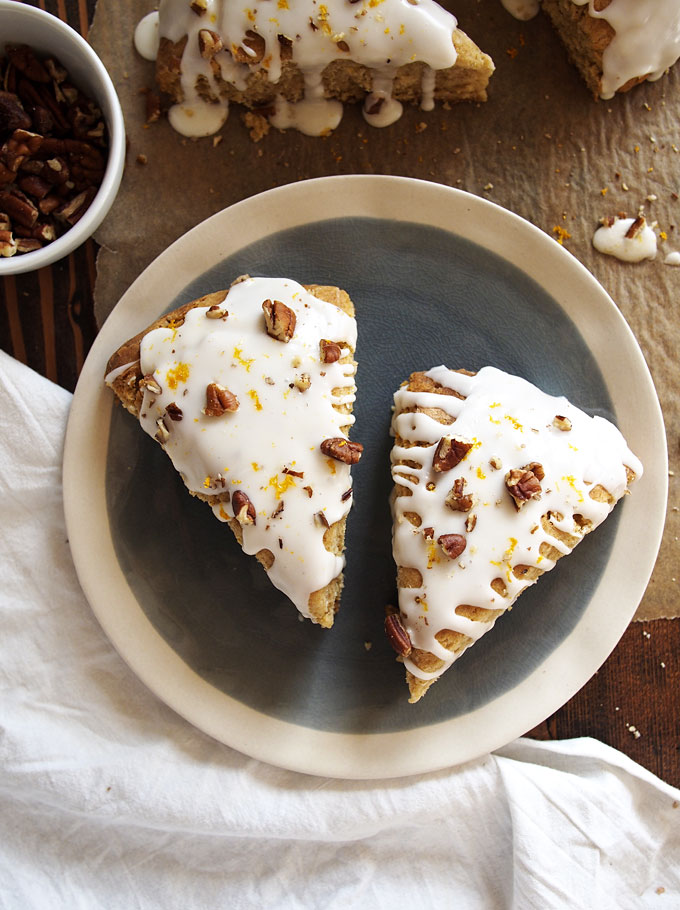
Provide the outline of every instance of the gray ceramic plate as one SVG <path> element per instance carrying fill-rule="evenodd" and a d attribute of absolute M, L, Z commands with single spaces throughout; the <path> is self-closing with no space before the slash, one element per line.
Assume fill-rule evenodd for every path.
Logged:
<path fill-rule="evenodd" d="M 651 573 L 662 532 L 666 494 L 665 434 L 654 388 L 639 348 L 613 302 L 584 268 L 549 237 L 519 218 L 479 198 L 434 184 L 392 177 L 352 176 L 302 182 L 267 192 L 220 212 L 177 241 L 139 277 L 109 317 L 90 353 L 75 394 L 67 435 L 64 487 L 69 536 L 78 574 L 94 611 L 111 640 L 139 677 L 169 705 L 202 730 L 249 755 L 292 769 L 329 776 L 379 778 L 422 772 L 466 761 L 506 743 L 546 718 L 576 692 L 606 659 L 633 616 Z M 296 612 L 203 504 L 189 496 L 163 452 L 112 399 L 102 382 L 106 360 L 118 345 L 170 308 L 230 282 L 242 272 L 344 286 L 355 302 L 359 327 L 357 422 L 352 436 L 365 444 L 365 455 L 353 472 L 355 497 L 347 541 L 348 561 L 342 607 L 331 632 L 298 621 Z M 414 706 L 407 704 L 403 672 L 381 634 L 384 606 L 396 598 L 388 513 L 391 394 L 411 371 L 441 364 L 475 370 L 488 363 L 523 376 L 552 394 L 564 394 L 585 410 L 614 419 L 645 466 L 645 476 L 605 524 L 534 588 Z"/>

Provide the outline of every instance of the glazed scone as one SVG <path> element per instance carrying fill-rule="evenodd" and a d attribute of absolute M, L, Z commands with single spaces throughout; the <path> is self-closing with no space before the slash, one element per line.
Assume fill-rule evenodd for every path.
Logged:
<path fill-rule="evenodd" d="M 353 418 L 356 330 L 353 305 L 347 293 L 335 287 L 301 285 L 289 279 L 242 277 L 227 289 L 206 295 L 166 315 L 120 347 L 108 361 L 105 382 L 139 423 L 164 448 L 191 493 L 209 504 L 217 518 L 228 524 L 245 552 L 261 561 L 273 584 L 293 602 L 301 614 L 328 629 L 333 623 L 343 584 L 345 526 L 352 501 L 351 465 L 358 461 L 363 447 L 347 438 Z"/>
<path fill-rule="evenodd" d="M 324 5 L 308 0 L 274 4 L 264 0 L 244 6 L 224 0 L 162 0 L 158 13 L 159 46 L 155 54 L 158 86 L 176 102 L 169 112 L 170 123 L 183 135 L 208 135 L 219 129 L 226 119 L 230 101 L 257 111 L 278 128 L 295 128 L 310 135 L 323 135 L 336 127 L 342 117 L 343 103 L 364 100 L 364 115 L 370 124 L 383 127 L 399 119 L 403 102 L 416 103 L 428 111 L 436 101 L 486 101 L 486 87 L 495 65 L 457 26 L 456 18 L 432 0 L 352 0 L 328 0 Z M 136 42 L 140 51 L 151 57 L 152 52 Z"/>
<path fill-rule="evenodd" d="M 616 427 L 601 417 L 591 417 L 561 397 L 549 396 L 527 381 L 487 365 L 476 374 L 439 367 L 412 375 L 394 395 L 392 470 L 393 553 L 397 568 L 399 609 L 386 616 L 386 634 L 405 665 L 411 703 L 422 697 L 434 681 L 508 609 L 521 593 L 603 521 L 643 468 Z"/>
<path fill-rule="evenodd" d="M 542 0 L 542 7 L 551 20 L 570 56 L 594 96 L 609 99 L 617 92 L 624 92 L 643 81 L 660 77 L 680 58 L 680 6 L 676 0 Z M 524 11 L 531 5 L 524 0 L 503 0 L 508 9 L 521 7 Z M 539 3 L 535 0 L 533 6 L 537 11 Z"/>

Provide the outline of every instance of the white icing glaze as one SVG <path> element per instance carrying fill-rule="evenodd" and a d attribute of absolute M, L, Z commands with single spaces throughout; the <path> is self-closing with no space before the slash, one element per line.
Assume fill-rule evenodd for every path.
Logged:
<path fill-rule="evenodd" d="M 667 254 L 664 259 L 664 264 L 672 266 L 680 266 L 680 252 L 676 251 L 672 251 Z"/>
<path fill-rule="evenodd" d="M 155 60 L 158 50 L 159 44 L 159 24 L 157 11 L 153 11 L 141 19 L 135 30 L 134 37 L 134 44 L 137 51 L 144 59 L 152 61 Z"/>
<path fill-rule="evenodd" d="M 270 83 L 278 83 L 282 69 L 280 35 L 292 41 L 293 59 L 304 75 L 305 97 L 294 104 L 278 98 L 272 122 L 280 128 L 293 127 L 310 135 L 322 135 L 337 126 L 342 114 L 342 104 L 324 100 L 321 73 L 334 60 L 350 60 L 379 72 L 366 108 L 374 107 L 377 96 L 386 99 L 379 114 L 365 116 L 370 124 L 383 126 L 395 121 L 401 113 L 401 105 L 391 97 L 392 78 L 398 67 L 417 60 L 426 63 L 422 89 L 423 108 L 430 109 L 434 87 L 432 71 L 451 67 L 457 59 L 451 36 L 457 25 L 456 18 L 432 0 L 329 0 L 324 4 L 311 0 L 255 0 L 248 7 L 225 0 L 207 0 L 207 11 L 201 16 L 191 10 L 189 0 L 162 0 L 159 10 L 159 34 L 175 43 L 188 35 L 181 63 L 181 81 L 184 98 L 181 111 L 170 118 L 172 125 L 186 135 L 206 135 L 206 130 L 216 131 L 227 118 L 228 103 L 220 97 L 210 65 L 199 53 L 199 30 L 209 28 L 221 36 L 225 48 L 214 57 L 223 79 L 242 90 L 252 69 L 264 70 Z M 231 49 L 252 53 L 244 42 L 247 31 L 254 31 L 266 42 L 263 60 L 253 65 L 235 62 Z M 200 75 L 206 79 L 216 103 L 206 103 L 196 93 L 196 80 Z M 219 108 L 222 115 L 210 117 L 205 108 Z M 142 52 L 147 50 L 148 42 L 141 40 Z"/>
<path fill-rule="evenodd" d="M 615 217 L 613 223 L 603 225 L 596 230 L 592 241 L 595 248 L 600 252 L 628 262 L 638 262 L 648 259 L 655 259 L 657 252 L 657 236 L 652 227 L 645 221 L 638 231 L 631 238 L 626 236 L 636 219 L 630 218 L 621 218 Z"/>
<path fill-rule="evenodd" d="M 164 447 L 190 490 L 203 493 L 243 490 L 256 508 L 256 524 L 243 526 L 243 550 L 252 555 L 266 547 L 275 557 L 268 573 L 273 584 L 288 596 L 306 617 L 310 594 L 324 587 L 343 570 L 344 558 L 328 552 L 323 543 L 324 527 L 313 516 L 322 511 L 330 526 L 348 514 L 352 497 L 342 498 L 351 488 L 350 466 L 321 454 L 319 447 L 323 439 L 340 436 L 355 420 L 333 406 L 354 401 L 353 363 L 321 362 L 319 339 L 343 342 L 353 350 L 356 343 L 356 320 L 333 305 L 317 299 L 294 281 L 271 278 L 253 278 L 234 284 L 222 306 L 229 312 L 225 319 L 207 319 L 204 306 L 191 309 L 181 327 L 156 329 L 145 336 L 141 346 L 141 372 L 153 375 L 162 389 L 160 396 L 145 390 L 139 423 L 154 437 L 169 404 L 174 402 L 183 412 L 179 422 L 164 418 L 170 435 Z M 287 344 L 266 334 L 262 305 L 266 299 L 282 301 L 296 313 L 295 334 Z M 239 410 L 216 417 L 205 416 L 206 387 L 216 381 L 238 397 Z M 233 517 L 232 504 L 215 505 L 215 515 L 222 520 Z M 312 382 L 304 392 L 292 385 L 305 372 Z M 303 477 L 285 473 L 283 468 L 303 473 Z"/>
<path fill-rule="evenodd" d="M 584 532 L 574 520 L 576 513 L 597 527 L 608 514 L 612 506 L 591 499 L 588 492 L 601 483 L 617 500 L 626 492 L 626 465 L 640 477 L 643 468 L 615 426 L 603 418 L 589 416 L 562 397 L 550 397 L 525 380 L 486 366 L 471 378 L 440 366 L 426 373 L 437 382 L 466 398 L 410 391 L 404 386 L 396 392 L 392 432 L 397 438 L 392 453 L 392 479 L 412 493 L 393 498 L 393 553 L 397 566 L 418 568 L 423 580 L 422 587 L 399 589 L 399 608 L 414 648 L 426 650 L 445 662 L 435 674 L 422 671 L 408 658 L 403 662 L 420 679 L 436 678 L 457 658 L 434 637 L 443 629 L 452 629 L 476 640 L 493 626 L 493 622 L 474 621 L 456 613 L 456 607 L 463 604 L 492 610 L 508 608 L 530 581 L 514 577 L 513 568 L 520 565 L 549 570 L 556 564 L 539 551 L 544 541 L 566 554 L 568 547 L 543 531 L 540 517 L 550 512 L 555 526 L 580 540 Z M 545 471 L 541 500 L 529 500 L 518 512 L 505 486 L 506 472 L 538 461 Z M 433 455 L 441 438 L 447 435 L 473 444 L 473 448 L 453 470 L 438 473 L 432 469 Z M 456 479 L 465 478 L 465 492 L 474 498 L 470 512 L 453 511 L 444 502 Z M 457 559 L 447 557 L 436 541 L 442 534 L 462 534 L 467 546 Z M 405 412 L 405 408 L 442 408 L 455 422 L 447 427 L 425 413 Z M 564 431 L 552 424 L 556 416 L 569 418 L 571 429 Z M 498 577 L 505 583 L 506 597 L 495 592 L 490 583 Z M 417 529 L 404 514 L 415 511 L 423 520 Z M 473 530 L 466 531 L 466 521 L 471 514 L 477 518 Z M 432 527 L 432 539 L 427 539 L 423 529 Z"/>

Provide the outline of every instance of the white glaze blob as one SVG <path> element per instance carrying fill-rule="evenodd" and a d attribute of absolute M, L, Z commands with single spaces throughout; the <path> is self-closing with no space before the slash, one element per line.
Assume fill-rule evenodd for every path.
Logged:
<path fill-rule="evenodd" d="M 353 363 L 321 363 L 319 339 L 345 342 L 344 353 L 356 345 L 356 321 L 333 305 L 317 299 L 294 281 L 274 278 L 253 278 L 234 284 L 222 306 L 229 312 L 225 319 L 208 319 L 205 307 L 192 308 L 179 328 L 158 328 L 143 337 L 140 356 L 142 373 L 152 374 L 162 389 L 160 396 L 146 390 L 140 413 L 140 425 L 153 437 L 158 431 L 157 420 L 162 417 L 170 435 L 164 447 L 190 490 L 206 494 L 243 490 L 256 508 L 256 525 L 243 525 L 243 548 L 249 555 L 268 548 L 276 559 L 268 573 L 273 584 L 288 596 L 304 616 L 309 616 L 309 594 L 324 587 L 343 570 L 344 558 L 328 552 L 323 543 L 324 526 L 313 517 L 322 511 L 329 525 L 346 516 L 352 504 L 350 466 L 322 455 L 319 448 L 322 439 L 344 435 L 340 428 L 352 425 L 354 418 L 337 410 L 333 405 L 354 402 Z M 287 344 L 266 334 L 262 305 L 266 299 L 281 301 L 296 312 L 296 332 Z M 239 410 L 216 417 L 205 416 L 206 387 L 216 381 L 238 397 Z M 222 520 L 233 517 L 232 504 L 216 504 L 214 514 Z M 181 421 L 170 420 L 165 411 L 172 402 L 182 410 Z M 310 387 L 302 392 L 292 383 L 305 372 L 310 378 Z M 284 473 L 285 468 L 305 475 Z"/>
<path fill-rule="evenodd" d="M 601 253 L 613 256 L 623 261 L 636 263 L 648 259 L 655 259 L 657 252 L 657 237 L 655 231 L 646 221 L 633 237 L 626 237 L 636 219 L 615 217 L 613 223 L 603 225 L 595 231 L 592 242 L 594 247 Z"/>
<path fill-rule="evenodd" d="M 615 35 L 604 51 L 601 96 L 604 100 L 612 98 L 617 90 L 631 79 L 646 76 L 653 80 L 660 78 L 666 70 L 680 58 L 680 3 L 676 0 L 614 0 L 604 9 L 598 12 L 594 6 L 594 0 L 572 0 L 577 6 L 588 4 L 590 16 L 606 20 L 615 31 Z"/>
<path fill-rule="evenodd" d="M 277 101 L 273 123 L 281 128 L 293 127 L 310 135 L 323 135 L 337 126 L 343 110 L 339 102 L 324 102 L 321 74 L 330 62 L 346 59 L 390 75 L 390 81 L 397 68 L 414 61 L 423 61 L 431 70 L 444 69 L 454 65 L 457 54 L 451 37 L 457 25 L 455 17 L 432 0 L 356 0 L 328 0 L 323 5 L 312 0 L 258 0 L 246 6 L 227 0 L 207 0 L 206 12 L 199 16 L 191 10 L 189 0 L 162 0 L 159 10 L 159 34 L 175 43 L 188 36 L 181 64 L 181 81 L 185 105 L 192 109 L 198 104 L 196 79 L 204 77 L 219 107 L 228 104 L 221 98 L 209 62 L 199 55 L 198 32 L 206 28 L 218 32 L 226 48 L 213 58 L 221 70 L 221 78 L 243 91 L 251 70 L 264 70 L 270 83 L 278 83 L 282 69 L 280 35 L 292 42 L 292 58 L 305 76 L 305 96 L 299 103 Z M 245 40 L 247 31 L 255 32 L 265 41 L 265 54 L 258 64 L 237 63 L 230 51 L 238 49 L 252 55 Z M 386 113 L 369 121 L 375 125 L 387 125 L 402 111 L 396 102 L 385 105 Z M 423 98 L 427 104 L 432 93 L 432 76 L 425 68 Z M 191 128 L 191 118 L 183 115 L 177 117 L 185 131 Z M 206 135 L 202 131 L 184 135 Z"/>
<path fill-rule="evenodd" d="M 538 14 L 539 8 L 539 0 L 501 0 L 503 6 L 512 16 L 521 21 L 527 21 L 533 18 Z"/>
<path fill-rule="evenodd" d="M 152 11 L 141 19 L 136 27 L 134 34 L 134 43 L 136 51 L 145 59 L 151 61 L 155 60 L 158 52 L 159 42 L 159 19 L 157 11 Z"/>
<path fill-rule="evenodd" d="M 610 512 L 612 506 L 591 499 L 588 492 L 600 483 L 618 500 L 627 488 L 626 465 L 641 477 L 642 467 L 615 426 L 603 418 L 589 416 L 562 397 L 549 396 L 525 380 L 487 366 L 471 377 L 439 366 L 426 374 L 444 387 L 455 390 L 466 399 L 434 393 L 412 392 L 404 386 L 396 392 L 392 432 L 397 438 L 391 454 L 393 479 L 412 493 L 393 498 L 393 554 L 397 566 L 418 568 L 423 580 L 422 587 L 399 589 L 399 609 L 414 647 L 432 653 L 445 662 L 435 674 L 422 671 L 408 658 L 404 665 L 419 679 L 437 678 L 457 657 L 440 644 L 435 635 L 443 629 L 458 631 L 475 641 L 493 626 L 493 622 L 474 621 L 456 613 L 456 607 L 463 604 L 492 610 L 508 608 L 529 582 L 512 574 L 518 564 L 548 570 L 556 564 L 539 552 L 544 541 L 566 554 L 568 547 L 543 530 L 540 518 L 549 512 L 556 527 L 580 539 L 584 532 L 573 519 L 578 514 L 596 528 Z M 529 501 L 518 511 L 506 488 L 505 477 L 509 470 L 522 468 L 533 461 L 543 465 L 542 499 Z M 432 469 L 434 453 L 441 438 L 447 435 L 473 444 L 473 448 L 452 471 L 438 473 Z M 444 501 L 458 478 L 465 479 L 465 493 L 474 497 L 470 512 L 453 511 Z M 462 534 L 467 546 L 458 559 L 449 559 L 436 542 L 442 534 Z M 448 427 L 426 414 L 405 411 L 416 406 L 442 408 L 455 422 Z M 569 419 L 572 428 L 566 431 L 552 424 L 556 416 Z M 506 587 L 506 597 L 497 593 L 490 585 L 498 577 Z M 405 515 L 415 511 L 423 521 L 417 529 Z M 475 515 L 474 529 L 466 531 L 466 520 Z M 432 528 L 432 538 L 427 540 L 423 529 Z"/>
<path fill-rule="evenodd" d="M 664 264 L 672 266 L 680 266 L 680 252 L 676 251 L 671 251 L 665 256 L 664 260 Z"/>

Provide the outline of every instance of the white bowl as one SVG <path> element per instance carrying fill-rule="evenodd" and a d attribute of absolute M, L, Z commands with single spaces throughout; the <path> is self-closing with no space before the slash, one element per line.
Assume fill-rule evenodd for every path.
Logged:
<path fill-rule="evenodd" d="M 54 55 L 67 70 L 72 81 L 101 108 L 107 125 L 109 142 L 107 164 L 101 185 L 89 208 L 79 221 L 56 239 L 39 250 L 0 259 L 0 276 L 28 272 L 50 264 L 66 256 L 93 234 L 108 212 L 116 196 L 123 173 L 125 154 L 125 127 L 120 103 L 108 72 L 90 45 L 72 28 L 53 15 L 31 6 L 11 0 L 0 0 L 0 56 L 4 56 L 4 47 L 9 44 L 27 44 L 41 55 Z"/>

